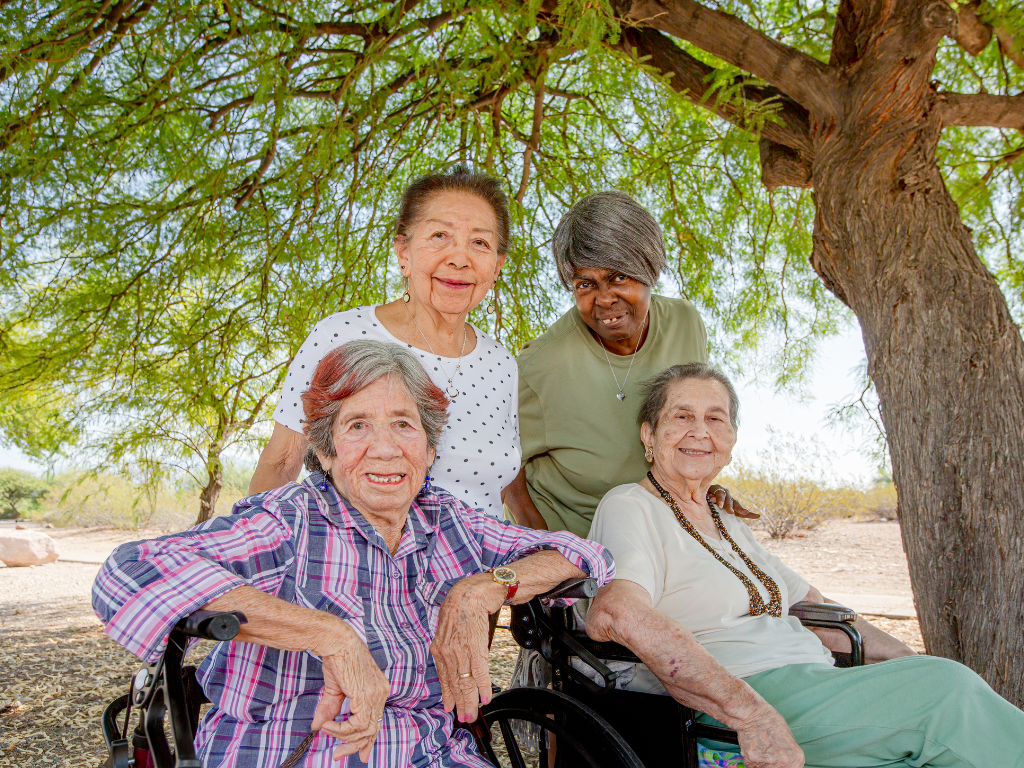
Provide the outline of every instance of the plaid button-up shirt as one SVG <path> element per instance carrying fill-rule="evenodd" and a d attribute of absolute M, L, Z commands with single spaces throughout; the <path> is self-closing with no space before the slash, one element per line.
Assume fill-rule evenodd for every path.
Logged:
<path fill-rule="evenodd" d="M 453 730 L 453 716 L 443 711 L 439 682 L 429 645 L 436 631 L 440 606 L 455 581 L 551 548 L 605 585 L 615 573 L 610 554 L 601 546 L 564 532 L 534 531 L 498 521 L 474 511 L 441 489 L 424 490 L 412 504 L 397 552 L 393 557 L 380 534 L 317 473 L 303 481 L 239 501 L 230 516 L 218 517 L 186 532 L 119 546 L 103 566 L 94 585 L 93 604 L 110 637 L 144 660 L 153 660 L 162 652 L 175 622 L 237 586 L 249 585 L 292 603 L 341 616 L 357 631 L 391 684 L 382 727 L 369 761 L 372 766 L 489 766 L 465 730 Z M 276 767 L 309 731 L 323 685 L 321 660 L 311 652 L 289 652 L 241 642 L 219 643 L 199 668 L 199 681 L 213 705 L 199 727 L 195 742 L 204 766 Z M 320 732 L 313 741 L 303 766 L 329 768 L 337 740 Z M 353 755 L 347 765 L 363 765 Z"/>

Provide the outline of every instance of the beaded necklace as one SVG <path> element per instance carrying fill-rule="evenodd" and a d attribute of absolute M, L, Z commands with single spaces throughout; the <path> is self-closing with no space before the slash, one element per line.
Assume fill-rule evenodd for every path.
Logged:
<path fill-rule="evenodd" d="M 779 618 L 782 614 L 781 596 L 777 583 L 755 564 L 751 560 L 734 541 L 726 529 L 717 510 L 709 503 L 709 507 L 716 526 L 723 537 L 751 571 L 766 588 L 771 598 L 766 606 L 756 586 L 747 576 L 724 559 L 703 537 L 691 522 L 685 516 L 673 496 L 660 485 L 649 470 L 647 477 L 668 505 L 679 523 L 690 535 L 733 573 L 744 585 L 748 593 L 750 602 L 750 614 L 755 617 L 766 613 Z"/>

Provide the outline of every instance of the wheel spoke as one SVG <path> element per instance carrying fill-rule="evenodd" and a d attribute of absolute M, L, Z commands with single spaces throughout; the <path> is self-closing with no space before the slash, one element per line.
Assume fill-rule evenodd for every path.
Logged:
<path fill-rule="evenodd" d="M 511 761 L 513 768 L 526 768 L 526 764 L 512 729 L 510 721 L 502 719 L 499 724 L 505 744 L 507 753 Z"/>

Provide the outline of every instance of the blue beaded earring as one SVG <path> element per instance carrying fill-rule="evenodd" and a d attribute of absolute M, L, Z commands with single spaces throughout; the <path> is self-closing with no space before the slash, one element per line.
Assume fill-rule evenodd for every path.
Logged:
<path fill-rule="evenodd" d="M 422 487 L 420 493 L 422 494 L 426 493 L 430 493 L 432 488 L 431 479 L 429 476 L 426 476 Z"/>

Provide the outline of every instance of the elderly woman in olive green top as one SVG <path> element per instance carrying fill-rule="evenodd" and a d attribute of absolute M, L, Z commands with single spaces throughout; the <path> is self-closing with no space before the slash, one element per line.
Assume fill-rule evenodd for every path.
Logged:
<path fill-rule="evenodd" d="M 653 216 L 624 192 L 608 191 L 587 196 L 561 219 L 553 239 L 554 256 L 561 281 L 573 293 L 575 305 L 538 338 L 525 345 L 517 358 L 520 377 L 519 416 L 523 469 L 501 497 L 517 522 L 528 527 L 567 530 L 586 538 L 598 502 L 610 490 L 643 474 L 647 468 L 635 416 L 639 404 L 638 383 L 675 364 L 707 361 L 707 333 L 698 312 L 690 302 L 651 294 L 666 263 L 663 235 Z M 719 500 L 733 511 L 722 490 Z"/>

